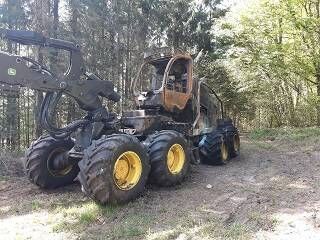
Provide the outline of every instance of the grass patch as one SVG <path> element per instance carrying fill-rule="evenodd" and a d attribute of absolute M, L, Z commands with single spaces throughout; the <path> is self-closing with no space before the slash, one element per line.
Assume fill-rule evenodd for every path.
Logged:
<path fill-rule="evenodd" d="M 98 205 L 93 202 L 87 202 L 77 205 L 69 207 L 58 207 L 54 210 L 56 214 L 61 214 L 61 220 L 52 229 L 57 232 L 72 231 L 77 231 L 82 229 L 86 226 L 96 222 L 97 221 L 106 217 L 110 217 L 115 211 L 117 207 L 113 206 L 106 206 L 106 207 Z"/>
<path fill-rule="evenodd" d="M 251 239 L 251 236 L 252 230 L 246 225 L 238 223 L 234 223 L 230 225 L 224 225 L 223 223 L 216 221 L 214 222 L 210 221 L 206 226 L 204 230 L 203 229 L 204 236 L 202 237 L 209 237 L 209 238 L 213 236 L 218 239 L 231 240 L 244 240 Z"/>
<path fill-rule="evenodd" d="M 115 224 L 110 231 L 110 233 L 109 237 L 113 239 L 126 239 L 130 237 L 135 237 L 142 236 L 146 235 L 149 229 L 148 227 L 150 224 L 155 219 L 151 215 L 138 213 L 129 213 L 125 215 L 125 216 L 120 222 L 119 224 Z"/>
<path fill-rule="evenodd" d="M 253 139 L 254 140 L 290 140 L 301 141 L 307 139 L 307 138 L 318 137 L 320 136 L 320 128 L 312 127 L 308 127 L 310 128 L 279 128 L 261 129 L 257 129 L 253 131 L 249 134 L 249 138 Z"/>
<path fill-rule="evenodd" d="M 9 177 L 8 176 L 4 176 L 0 175 L 0 181 L 5 181 L 9 180 Z"/>
<path fill-rule="evenodd" d="M 264 215 L 258 212 L 253 212 L 249 214 L 249 221 L 250 221 L 252 226 L 256 226 L 257 229 L 261 229 L 267 231 L 273 231 L 278 223 L 277 219 L 268 217 L 267 215 Z"/>
<path fill-rule="evenodd" d="M 225 233 L 223 235 L 224 239 L 236 240 L 245 240 L 250 239 L 251 236 L 250 231 L 248 227 L 242 224 L 235 223 L 230 226 L 229 226 L 224 229 L 225 231 Z"/>
<path fill-rule="evenodd" d="M 35 211 L 41 208 L 41 203 L 39 201 L 35 200 L 31 202 L 31 207 L 32 211 Z"/>
<path fill-rule="evenodd" d="M 236 240 L 246 240 L 251 238 L 252 232 L 248 226 L 242 224 L 236 223 L 229 225 L 225 225 L 220 221 L 214 218 L 206 221 L 202 221 L 198 222 L 193 220 L 185 223 L 179 224 L 173 228 L 168 229 L 157 232 L 150 233 L 146 237 L 146 239 L 151 240 L 167 240 L 180 238 L 183 239 L 191 239 L 195 238 L 204 239 L 213 239 Z"/>

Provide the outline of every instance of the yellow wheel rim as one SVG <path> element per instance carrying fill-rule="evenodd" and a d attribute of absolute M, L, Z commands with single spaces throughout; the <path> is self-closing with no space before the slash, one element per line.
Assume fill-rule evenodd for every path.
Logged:
<path fill-rule="evenodd" d="M 114 167 L 113 174 L 114 181 L 117 187 L 122 190 L 129 190 L 136 186 L 140 179 L 142 172 L 142 163 L 140 158 L 136 153 L 131 151 L 127 151 L 119 156 L 115 163 Z"/>
<path fill-rule="evenodd" d="M 180 144 L 175 144 L 170 147 L 170 148 L 167 155 L 167 165 L 169 170 L 172 174 L 176 174 L 180 173 L 184 165 L 186 156 L 185 157 L 185 152 L 183 148 Z"/>
<path fill-rule="evenodd" d="M 226 142 L 222 142 L 221 149 L 221 157 L 223 161 L 227 161 L 228 157 L 228 149 L 225 143 Z"/>
<path fill-rule="evenodd" d="M 64 176 L 66 175 L 72 170 L 73 166 L 73 165 L 70 165 L 68 166 L 64 169 L 61 170 L 57 172 L 59 174 L 57 175 Z"/>

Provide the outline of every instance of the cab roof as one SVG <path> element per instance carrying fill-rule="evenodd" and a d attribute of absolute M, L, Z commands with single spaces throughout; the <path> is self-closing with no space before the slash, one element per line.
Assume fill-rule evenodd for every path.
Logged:
<path fill-rule="evenodd" d="M 145 53 L 144 56 L 144 61 L 154 65 L 162 64 L 169 61 L 170 59 L 176 55 L 185 55 L 190 57 L 190 54 L 179 49 L 177 50 L 172 49 L 165 47 L 167 48 L 161 48 L 150 50 L 150 51 Z"/>

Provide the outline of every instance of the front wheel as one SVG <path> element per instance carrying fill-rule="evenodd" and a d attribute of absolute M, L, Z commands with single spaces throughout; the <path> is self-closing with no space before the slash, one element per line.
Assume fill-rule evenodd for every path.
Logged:
<path fill-rule="evenodd" d="M 66 166 L 60 167 L 55 167 L 55 160 L 62 157 L 68 151 L 72 148 L 74 144 L 71 139 L 55 139 L 49 136 L 43 136 L 39 138 L 39 139 L 32 143 L 28 150 L 26 152 L 26 156 L 24 160 L 24 164 L 26 172 L 30 180 L 35 184 L 42 188 L 46 189 L 50 189 L 59 187 L 67 185 L 73 182 L 79 171 L 77 164 L 71 164 L 71 163 Z"/>
<path fill-rule="evenodd" d="M 83 191 L 92 199 L 102 204 L 113 203 L 115 204 L 128 202 L 138 197 L 144 190 L 150 170 L 150 165 L 146 150 L 138 140 L 138 139 L 132 136 L 123 134 L 117 134 L 109 136 L 104 136 L 100 139 L 93 142 L 91 146 L 86 150 L 84 157 L 79 163 L 80 171 L 78 178 L 82 186 Z"/>
<path fill-rule="evenodd" d="M 190 152 L 189 147 L 183 135 L 175 131 L 165 130 L 166 131 L 161 131 L 152 135 L 147 139 L 148 151 L 150 158 L 151 163 L 151 167 L 150 182 L 155 184 L 159 186 L 172 186 L 181 183 L 187 174 L 189 168 L 191 151 Z"/>

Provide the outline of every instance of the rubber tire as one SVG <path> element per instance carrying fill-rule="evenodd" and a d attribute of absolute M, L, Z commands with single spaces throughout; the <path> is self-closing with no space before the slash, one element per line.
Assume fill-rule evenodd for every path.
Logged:
<path fill-rule="evenodd" d="M 226 147 L 228 148 L 228 143 L 227 145 L 225 139 L 225 138 L 222 131 L 217 130 L 215 130 L 210 133 L 204 135 L 199 144 L 199 149 L 201 161 L 202 163 L 210 165 L 223 165 L 227 163 L 230 158 L 229 149 L 228 150 L 228 156 L 225 160 L 224 158 L 223 160 L 221 148 L 222 150 L 222 144 L 226 144 Z"/>
<path fill-rule="evenodd" d="M 221 121 L 219 127 L 218 125 L 218 130 L 220 130 L 224 135 L 228 146 L 230 157 L 231 158 L 238 157 L 236 156 L 240 155 L 240 141 L 239 132 L 237 128 L 232 124 L 231 120 L 229 121 L 224 121 L 226 122 Z M 238 138 L 239 142 L 239 145 L 238 150 L 235 149 L 234 144 L 234 137 Z"/>
<path fill-rule="evenodd" d="M 86 195 L 100 204 L 104 205 L 109 203 L 116 204 L 123 204 L 135 199 L 143 192 L 147 181 L 150 170 L 150 164 L 146 149 L 139 141 L 136 137 L 124 134 L 113 134 L 115 135 L 103 136 L 98 140 L 94 141 L 85 151 L 84 158 L 78 163 L 80 170 L 78 178 L 82 186 L 82 189 Z M 126 151 L 133 151 L 139 155 L 142 163 L 142 172 L 141 177 L 136 186 L 129 190 L 122 190 L 118 188 L 113 179 L 113 171 L 114 165 L 119 156 Z"/>
<path fill-rule="evenodd" d="M 44 189 L 52 189 L 64 186 L 72 183 L 79 171 L 77 164 L 74 164 L 72 168 L 69 173 L 63 176 L 56 176 L 51 173 L 48 168 L 48 157 L 55 149 L 59 148 L 63 148 L 67 151 L 71 149 L 75 145 L 71 139 L 59 140 L 55 139 L 50 136 L 41 136 L 38 140 L 34 141 L 26 152 L 24 160 L 24 165 L 26 173 L 31 182 Z"/>
<path fill-rule="evenodd" d="M 225 134 L 226 139 L 228 146 L 230 157 L 231 158 L 238 157 L 236 156 L 240 155 L 240 139 L 238 130 L 232 124 L 231 126 L 227 126 L 224 128 Z M 235 147 L 234 138 L 238 138 L 239 144 L 238 151 Z"/>
<path fill-rule="evenodd" d="M 217 121 L 217 125 L 218 125 L 217 129 L 221 129 L 227 126 L 234 126 L 233 123 L 233 121 L 229 118 L 226 118 L 222 119 L 218 119 Z"/>
<path fill-rule="evenodd" d="M 150 157 L 151 167 L 151 171 L 149 179 L 152 184 L 163 187 L 173 186 L 177 184 L 181 184 L 186 176 L 188 172 L 190 165 L 190 158 L 191 152 L 185 138 L 181 133 L 174 131 L 169 130 L 165 130 L 156 133 L 150 136 L 147 140 L 148 149 L 148 153 Z M 186 158 L 185 159 L 185 163 L 180 173 L 176 174 L 172 174 L 169 170 L 167 164 L 167 155 L 169 150 L 172 145 L 177 143 L 181 145 L 184 150 Z"/>

